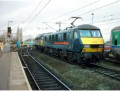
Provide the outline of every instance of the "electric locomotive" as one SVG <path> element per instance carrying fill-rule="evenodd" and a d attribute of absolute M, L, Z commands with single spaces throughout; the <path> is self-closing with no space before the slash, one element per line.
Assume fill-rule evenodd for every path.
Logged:
<path fill-rule="evenodd" d="M 102 56 L 102 54 L 104 50 L 104 41 L 101 32 L 99 28 L 95 26 L 87 24 L 82 24 L 84 25 L 81 25 L 70 28 L 65 29 L 54 33 L 44 34 L 43 38 L 44 44 L 43 42 L 44 47 L 44 51 L 53 55 L 55 55 L 61 57 L 62 59 L 66 59 L 70 61 L 74 61 L 78 63 L 85 64 L 89 64 L 99 62 Z"/>
<path fill-rule="evenodd" d="M 116 59 L 120 61 L 120 26 L 113 28 L 111 32 L 111 49 L 112 53 Z"/>

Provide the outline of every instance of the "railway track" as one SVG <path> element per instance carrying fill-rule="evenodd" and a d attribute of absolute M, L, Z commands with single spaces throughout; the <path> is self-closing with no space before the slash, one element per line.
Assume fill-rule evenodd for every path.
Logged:
<path fill-rule="evenodd" d="M 93 66 L 88 68 L 93 71 L 107 76 L 117 80 L 120 81 L 120 71 L 118 71 L 108 68 L 97 65 L 93 64 L 90 66 Z"/>
<path fill-rule="evenodd" d="M 99 65 L 92 64 L 88 66 L 84 66 L 84 68 L 82 65 L 82 68 L 91 70 L 98 73 L 109 77 L 120 81 L 120 71 L 117 71 L 109 68 L 103 67 Z M 72 64 L 77 65 L 81 67 L 79 64 L 69 61 L 66 61 L 62 59 L 62 61 Z M 45 55 L 51 56 L 56 59 L 61 60 L 61 59 L 55 56 L 48 54 L 45 53 Z"/>
<path fill-rule="evenodd" d="M 105 58 L 105 62 L 106 61 L 119 65 L 120 65 L 120 61 L 117 60 L 117 59 L 109 57 L 110 58 Z"/>
<path fill-rule="evenodd" d="M 79 65 L 79 64 L 68 61 L 62 60 L 62 61 L 72 64 L 73 63 L 75 65 L 80 66 L 80 68 L 88 69 L 94 72 L 104 75 L 116 80 L 120 81 L 120 71 L 117 71 L 109 68 L 103 67 L 99 65 L 92 64 L 87 66 L 83 66 L 85 67 Z M 52 55 L 53 58 L 60 60 L 61 60 L 61 59 L 57 57 Z M 52 56 L 49 54 L 44 54 L 50 56 Z M 34 51 L 35 51 L 35 50 L 34 49 Z"/>
<path fill-rule="evenodd" d="M 35 59 L 35 58 L 31 56 L 28 50 L 29 49 L 25 49 L 23 50 L 22 51 L 21 56 L 23 61 L 25 65 L 25 68 L 27 68 L 35 84 L 37 88 L 37 89 L 34 90 L 70 90 L 70 88 L 61 81 L 47 69 L 41 64 L 36 60 Z"/>

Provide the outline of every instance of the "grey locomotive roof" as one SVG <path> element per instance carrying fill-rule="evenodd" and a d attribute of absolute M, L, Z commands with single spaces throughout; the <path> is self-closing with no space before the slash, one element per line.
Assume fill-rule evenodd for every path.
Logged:
<path fill-rule="evenodd" d="M 120 26 L 118 26 L 114 28 L 113 27 L 112 31 L 120 30 Z"/>
<path fill-rule="evenodd" d="M 95 30 L 100 29 L 98 27 L 88 24 L 81 24 L 83 25 L 76 26 L 72 28 L 70 28 L 66 30 L 67 29 L 62 30 L 52 33 L 53 34 L 62 33 L 75 29 L 84 29 Z M 47 34 L 44 35 L 50 35 L 51 33 Z"/>
<path fill-rule="evenodd" d="M 98 27 L 88 24 L 81 24 L 83 25 L 76 26 L 75 29 L 77 28 L 80 29 L 94 29 L 92 30 L 96 29 L 100 29 Z"/>

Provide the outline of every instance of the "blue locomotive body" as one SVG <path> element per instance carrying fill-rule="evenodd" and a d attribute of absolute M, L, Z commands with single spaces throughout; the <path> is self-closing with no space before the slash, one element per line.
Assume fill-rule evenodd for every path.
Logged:
<path fill-rule="evenodd" d="M 55 33 L 52 33 L 44 34 L 43 41 L 44 41 L 43 46 L 44 44 L 44 51 L 51 54 L 58 56 L 62 58 L 64 58 L 70 61 L 77 61 L 75 62 L 80 63 L 84 64 L 87 63 L 91 63 L 99 61 L 103 51 L 104 43 L 100 30 L 100 29 L 92 25 L 87 24 L 83 24 L 85 25 L 82 25 L 67 29 L 59 31 Z"/>

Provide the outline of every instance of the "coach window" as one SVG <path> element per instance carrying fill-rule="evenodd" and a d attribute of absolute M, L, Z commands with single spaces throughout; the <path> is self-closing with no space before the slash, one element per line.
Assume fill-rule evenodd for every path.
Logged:
<path fill-rule="evenodd" d="M 59 38 L 60 36 L 60 41 L 63 41 L 63 33 L 60 33 Z"/>
<path fill-rule="evenodd" d="M 71 39 L 70 38 L 70 32 L 67 32 L 67 40 Z"/>
<path fill-rule="evenodd" d="M 46 35 L 45 37 L 45 42 L 46 40 Z"/>
<path fill-rule="evenodd" d="M 47 36 L 47 41 L 49 41 L 49 36 Z"/>
<path fill-rule="evenodd" d="M 73 39 L 74 37 L 74 39 L 78 38 L 78 36 L 77 31 L 74 31 Z"/>
<path fill-rule="evenodd" d="M 49 41 L 51 41 L 51 34 L 49 37 Z"/>
<path fill-rule="evenodd" d="M 71 31 L 70 34 L 70 39 L 73 39 L 73 31 Z"/>
<path fill-rule="evenodd" d="M 56 42 L 58 39 L 58 35 L 56 33 L 55 38 Z"/>
<path fill-rule="evenodd" d="M 58 41 L 62 40 L 61 39 L 61 34 L 59 32 L 58 37 Z"/>
<path fill-rule="evenodd" d="M 49 41 L 49 36 L 47 36 L 47 41 Z"/>
<path fill-rule="evenodd" d="M 48 41 L 48 36 L 46 36 L 46 41 Z"/>
<path fill-rule="evenodd" d="M 54 35 L 52 35 L 52 41 L 54 41 Z"/>
<path fill-rule="evenodd" d="M 65 32 L 63 35 L 63 40 L 66 41 L 67 35 Z"/>
<path fill-rule="evenodd" d="M 118 43 L 118 35 L 115 35 L 114 41 L 114 45 L 117 45 Z"/>

